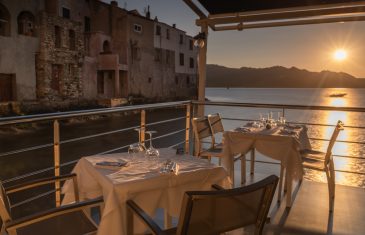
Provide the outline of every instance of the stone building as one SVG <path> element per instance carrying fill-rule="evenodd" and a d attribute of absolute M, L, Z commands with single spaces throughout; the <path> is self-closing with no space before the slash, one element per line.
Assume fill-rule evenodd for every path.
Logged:
<path fill-rule="evenodd" d="M 177 28 L 160 22 L 156 19 L 151 19 L 149 10 L 146 15 L 142 15 L 135 10 L 131 11 L 120 8 L 115 0 L 109 4 L 98 0 L 34 0 L 30 1 L 16 0 L 0 0 L 0 102 L 19 101 L 33 101 L 53 103 L 77 100 L 107 100 L 125 98 L 132 96 L 147 101 L 160 101 L 190 98 L 196 95 L 197 65 L 196 67 L 197 48 L 193 46 L 192 38 Z"/>
<path fill-rule="evenodd" d="M 38 14 L 44 7 L 43 0 L 22 1 L 18 0 L 0 0 L 0 102 L 16 101 L 23 100 L 36 100 L 36 75 L 35 62 L 36 54 L 39 50 L 39 32 L 37 27 L 39 19 Z"/>

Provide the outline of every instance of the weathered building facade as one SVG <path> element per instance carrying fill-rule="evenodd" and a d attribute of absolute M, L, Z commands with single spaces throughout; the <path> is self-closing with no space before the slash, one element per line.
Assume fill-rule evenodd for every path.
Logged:
<path fill-rule="evenodd" d="M 196 87 L 197 71 L 196 60 L 198 52 L 191 37 L 175 27 L 159 22 L 155 19 L 151 19 L 149 10 L 144 17 L 135 10 L 128 11 L 119 7 L 115 0 L 109 4 L 96 0 L 37 0 L 33 1 L 11 0 L 0 0 L 0 102 L 17 101 L 30 101 L 60 102 L 74 100 L 93 100 L 136 97 L 149 101 L 159 101 L 179 99 L 191 97 L 196 95 Z"/>

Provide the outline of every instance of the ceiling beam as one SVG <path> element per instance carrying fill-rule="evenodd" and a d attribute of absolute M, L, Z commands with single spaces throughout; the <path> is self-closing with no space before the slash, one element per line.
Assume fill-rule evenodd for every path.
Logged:
<path fill-rule="evenodd" d="M 191 1 L 193 0 L 182 0 L 200 17 L 200 19 L 204 19 L 208 17 L 199 9 L 194 2 Z"/>
<path fill-rule="evenodd" d="M 214 18 L 211 16 L 205 19 L 199 19 L 196 21 L 197 25 L 201 25 L 203 23 L 207 23 L 211 25 L 228 24 L 237 23 L 244 22 L 242 23 L 249 22 L 265 21 L 276 20 L 283 20 L 299 18 L 321 16 L 326 16 L 344 14 L 365 13 L 365 6 L 355 6 L 351 7 L 343 8 L 319 9 L 315 9 L 310 11 L 305 11 L 303 10 L 299 11 L 295 11 L 281 12 L 269 14 L 270 13 L 262 14 L 250 14 L 246 13 L 238 14 L 235 16 L 220 17 Z"/>
<path fill-rule="evenodd" d="M 284 21 L 257 23 L 253 23 L 240 25 L 240 24 L 235 25 L 221 26 L 216 26 L 215 29 L 217 31 L 238 30 L 251 29 L 258 28 L 279 27 L 287 26 L 302 25 L 318 24 L 329 23 L 350 22 L 355 21 L 365 21 L 365 16 L 345 16 L 343 17 L 323 18 L 317 19 L 319 18 L 309 19 L 296 20 L 288 21 Z"/>

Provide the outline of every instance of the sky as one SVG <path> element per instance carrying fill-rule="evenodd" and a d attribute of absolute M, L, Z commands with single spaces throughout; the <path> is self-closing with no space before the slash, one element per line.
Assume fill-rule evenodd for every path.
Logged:
<path fill-rule="evenodd" d="M 207 64 L 218 64 L 223 66 L 236 68 L 245 67 L 255 67 L 259 68 L 275 66 L 295 67 L 317 72 L 325 70 L 329 70 L 337 72 L 342 71 L 350 74 L 356 77 L 365 78 L 365 22 L 353 22 L 349 23 L 337 23 L 301 26 L 293 26 L 258 29 L 249 29 L 241 31 L 225 31 L 215 32 L 210 29 L 208 39 L 208 51 Z M 182 0 L 118 0 L 119 6 L 128 10 L 137 9 L 141 14 L 149 4 L 152 17 L 158 16 L 158 20 L 171 25 L 176 23 L 177 27 L 185 31 L 190 35 L 194 36 L 201 30 L 195 25 L 195 21 L 198 17 L 193 12 Z M 347 58 L 342 61 L 335 60 L 333 55 L 337 49 L 344 49 L 347 54 Z"/>

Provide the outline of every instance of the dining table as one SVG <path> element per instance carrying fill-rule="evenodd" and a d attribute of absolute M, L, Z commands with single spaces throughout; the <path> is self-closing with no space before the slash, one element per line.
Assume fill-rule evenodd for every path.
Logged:
<path fill-rule="evenodd" d="M 73 173 L 77 173 L 77 177 L 80 200 L 92 199 L 102 196 L 104 199 L 104 205 L 101 213 L 101 217 L 97 235 L 122 235 L 126 234 L 127 220 L 127 214 L 126 201 L 130 199 L 134 200 L 137 204 L 151 216 L 155 214 L 158 208 L 163 208 L 168 217 L 178 217 L 180 212 L 183 196 L 186 191 L 207 190 L 212 190 L 211 185 L 216 184 L 229 189 L 232 185 L 229 175 L 223 167 L 215 165 L 204 159 L 200 159 L 187 154 L 179 154 L 174 148 L 163 148 L 159 150 L 159 155 L 158 159 L 147 159 L 143 153 L 136 154 L 120 153 L 90 156 L 81 158 L 73 169 Z M 63 204 L 67 204 L 74 201 L 73 189 L 72 181 L 67 181 L 61 190 L 64 194 Z M 174 162 L 177 167 L 178 171 L 170 172 L 161 172 L 161 166 L 168 162 Z M 141 221 L 134 219 L 134 231 L 138 234 L 144 233 L 146 228 Z M 127 164 L 121 167 L 111 167 L 100 165 L 100 162 L 122 162 Z"/>
<path fill-rule="evenodd" d="M 286 190 L 288 193 L 286 200 L 286 206 L 289 207 L 292 205 L 292 191 L 293 181 L 297 180 L 300 181 L 303 176 L 303 168 L 300 150 L 305 149 L 311 149 L 311 146 L 307 132 L 308 128 L 304 125 L 285 124 L 271 125 L 267 128 L 264 124 L 256 123 L 248 123 L 242 126 L 223 133 L 223 159 L 222 164 L 230 174 L 231 179 L 234 179 L 234 162 L 237 155 L 243 156 L 242 161 L 246 161 L 245 155 L 250 151 L 256 151 L 272 159 L 280 161 L 281 166 L 285 169 L 286 186 Z M 242 164 L 241 170 L 244 177 L 246 174 L 246 169 L 245 164 Z"/>

